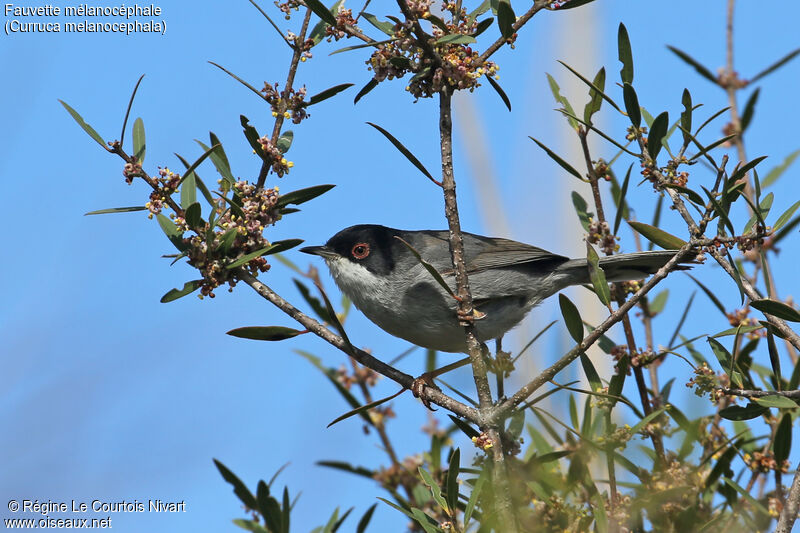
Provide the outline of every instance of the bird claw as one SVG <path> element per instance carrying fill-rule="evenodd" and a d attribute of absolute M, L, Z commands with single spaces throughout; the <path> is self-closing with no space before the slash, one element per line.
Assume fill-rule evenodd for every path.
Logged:
<path fill-rule="evenodd" d="M 431 411 L 436 411 L 436 409 L 432 408 L 429 400 L 423 396 L 423 389 L 427 386 L 435 389 L 440 390 L 433 382 L 433 376 L 428 373 L 424 373 L 413 381 L 410 390 L 415 398 L 419 398 L 425 407 Z"/>

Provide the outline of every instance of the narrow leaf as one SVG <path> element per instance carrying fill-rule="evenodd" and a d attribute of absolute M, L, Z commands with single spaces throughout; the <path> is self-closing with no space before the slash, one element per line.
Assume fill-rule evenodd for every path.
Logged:
<path fill-rule="evenodd" d="M 358 93 L 354 99 L 354 105 L 364 96 L 377 86 L 380 83 L 376 79 L 372 78 Z"/>
<path fill-rule="evenodd" d="M 430 180 L 441 187 L 441 184 L 436 180 L 433 177 L 423 165 L 403 144 L 387 131 L 381 127 L 371 122 L 366 123 L 378 130 L 419 170 Z"/>
<path fill-rule="evenodd" d="M 613 229 L 613 234 L 617 236 L 621 222 L 621 221 L 627 210 L 626 196 L 633 164 L 631 164 L 628 169 L 618 196 L 614 199 L 617 207 Z"/>
<path fill-rule="evenodd" d="M 669 123 L 668 113 L 665 111 L 658 115 L 654 120 L 650 129 L 647 140 L 647 149 L 649 154 L 653 161 L 655 161 L 662 147 L 662 142 L 666 135 Z"/>
<path fill-rule="evenodd" d="M 511 104 L 510 100 L 500 85 L 495 81 L 493 77 L 487 75 L 486 78 L 495 91 L 496 91 L 510 112 L 511 110 Z"/>
<path fill-rule="evenodd" d="M 749 83 L 753 83 L 771 73 L 779 68 L 796 57 L 800 52 L 800 48 L 794 50 L 782 58 L 765 69 L 754 76 L 749 80 Z"/>
<path fill-rule="evenodd" d="M 750 96 L 747 101 L 744 108 L 740 122 L 741 131 L 744 133 L 748 127 L 754 115 L 756 102 L 757 103 L 760 92 L 760 88 L 756 88 Z"/>
<path fill-rule="evenodd" d="M 547 147 L 542 143 L 536 139 L 530 136 L 528 137 L 532 140 L 541 148 L 560 166 L 569 173 L 576 177 L 582 181 L 585 181 L 581 174 L 564 160 Z"/>
<path fill-rule="evenodd" d="M 503 38 L 508 39 L 513 35 L 514 31 L 513 25 L 516 21 L 516 16 L 512 8 L 509 0 L 500 0 L 497 9 L 497 15 L 498 25 Z"/>
<path fill-rule="evenodd" d="M 566 324 L 568 330 L 573 339 L 576 343 L 580 344 L 583 339 L 583 324 L 577 307 L 563 294 L 559 294 L 559 303 L 562 315 Z"/>
<path fill-rule="evenodd" d="M 611 298 L 609 286 L 603 270 L 599 264 L 599 258 L 597 253 L 589 242 L 586 242 L 587 250 L 587 258 L 590 277 L 594 290 L 601 302 L 607 307 L 610 305 Z"/>
<path fill-rule="evenodd" d="M 133 154 L 137 159 L 140 164 L 144 161 L 146 152 L 146 143 L 144 126 L 142 118 L 138 118 L 134 121 L 133 130 Z"/>
<path fill-rule="evenodd" d="M 161 303 L 167 303 L 176 300 L 193 292 L 202 285 L 202 280 L 193 280 L 185 283 L 182 289 L 173 288 L 165 294 L 160 300 Z"/>
<path fill-rule="evenodd" d="M 319 0 L 306 0 L 306 4 L 311 11 L 315 13 L 319 18 L 331 26 L 336 27 L 337 23 L 336 17 L 332 14 L 330 10 L 323 5 Z"/>
<path fill-rule="evenodd" d="M 65 102 L 59 99 L 58 100 L 83 130 L 103 148 L 108 151 L 108 147 L 103 139 L 92 126 L 85 122 L 81 115 Z"/>
<path fill-rule="evenodd" d="M 637 96 L 635 91 L 630 83 L 624 83 L 623 88 L 623 97 L 626 111 L 633 126 L 639 128 L 641 124 L 641 112 Z"/>
<path fill-rule="evenodd" d="M 774 183 L 788 168 L 800 154 L 800 149 L 798 149 L 788 155 L 781 164 L 770 170 L 766 176 L 762 181 L 762 187 L 766 188 Z"/>
<path fill-rule="evenodd" d="M 685 62 L 691 66 L 702 76 L 716 85 L 718 85 L 718 80 L 711 72 L 711 71 L 690 56 L 684 52 L 672 46 L 667 46 L 667 48 Z"/>
<path fill-rule="evenodd" d="M 620 71 L 620 75 L 622 83 L 632 84 L 634 76 L 634 69 L 631 46 L 628 33 L 624 24 L 620 23 L 618 29 L 618 59 L 623 65 Z"/>
<path fill-rule="evenodd" d="M 309 101 L 308 106 L 313 105 L 328 99 L 354 85 L 355 84 L 349 83 L 344 83 L 332 87 L 312 96 Z"/>
<path fill-rule="evenodd" d="M 766 314 L 769 314 L 781 319 L 796 322 L 800 322 L 800 313 L 792 307 L 784 303 L 768 299 L 752 300 L 749 305 L 754 308 Z"/>
<path fill-rule="evenodd" d="M 720 416 L 729 420 L 748 420 L 759 417 L 768 411 L 768 408 L 752 403 L 747 406 L 743 407 L 736 405 L 732 405 L 719 411 Z"/>
<path fill-rule="evenodd" d="M 265 341 L 279 341 L 291 338 L 306 332 L 286 327 L 278 326 L 252 326 L 236 328 L 226 332 L 229 335 L 240 338 Z"/>
<path fill-rule="evenodd" d="M 83 216 L 93 215 L 115 213 L 128 212 L 148 210 L 143 206 L 132 206 L 130 207 L 125 207 L 109 208 L 88 212 Z"/>
<path fill-rule="evenodd" d="M 276 206 L 279 207 L 284 207 L 288 205 L 299 205 L 319 196 L 327 192 L 336 186 L 332 184 L 326 184 L 322 185 L 318 185 L 290 192 L 284 195 L 279 196 Z"/>
<path fill-rule="evenodd" d="M 658 228 L 645 223 L 634 221 L 629 221 L 628 224 L 639 233 L 655 244 L 665 249 L 672 250 L 679 249 L 688 243 Z"/>

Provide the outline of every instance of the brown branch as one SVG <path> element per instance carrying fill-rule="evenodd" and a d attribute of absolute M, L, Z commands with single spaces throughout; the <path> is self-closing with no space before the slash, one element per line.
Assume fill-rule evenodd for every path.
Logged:
<path fill-rule="evenodd" d="M 296 37 L 293 49 L 293 53 L 286 82 L 284 86 L 283 91 L 287 94 L 292 88 L 303 50 L 303 44 L 305 41 L 312 13 L 311 9 L 307 8 L 301 28 L 300 34 Z M 274 146 L 277 143 L 285 118 L 283 113 L 286 109 L 279 109 L 272 132 L 271 141 Z M 256 185 L 259 189 L 263 188 L 268 173 L 272 163 L 271 158 L 267 157 L 263 162 L 258 176 Z"/>
<path fill-rule="evenodd" d="M 552 0 L 536 0 L 531 8 L 525 13 L 517 18 L 516 22 L 512 24 L 513 31 L 516 32 L 523 26 L 538 12 L 552 3 Z M 481 55 L 478 60 L 481 63 L 485 62 L 488 58 L 500 49 L 508 40 L 503 37 L 501 37 L 489 46 Z"/>
<path fill-rule="evenodd" d="M 784 503 L 784 506 L 779 516 L 776 528 L 774 533 L 791 533 L 794 524 L 800 513 L 800 466 L 798 466 L 794 476 L 792 485 Z"/>
<path fill-rule="evenodd" d="M 800 390 L 784 391 L 771 391 L 757 390 L 735 389 L 722 387 L 717 389 L 724 393 L 724 394 L 750 398 L 759 398 L 779 396 L 794 399 L 800 399 Z"/>
<path fill-rule="evenodd" d="M 407 389 L 411 388 L 414 378 L 381 361 L 365 351 L 352 346 L 340 336 L 330 330 L 313 318 L 306 315 L 252 275 L 241 268 L 236 271 L 237 278 L 245 282 L 259 294 L 301 324 L 308 330 L 353 358 L 361 364 L 396 382 Z M 483 421 L 482 417 L 477 410 L 454 399 L 431 387 L 423 389 L 423 399 L 450 411 L 459 416 L 477 425 L 481 425 Z"/>

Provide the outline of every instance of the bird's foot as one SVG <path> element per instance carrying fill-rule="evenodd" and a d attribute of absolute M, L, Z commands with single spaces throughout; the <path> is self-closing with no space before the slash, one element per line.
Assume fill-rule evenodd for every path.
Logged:
<path fill-rule="evenodd" d="M 412 382 L 411 389 L 413 396 L 420 399 L 425 407 L 432 411 L 436 411 L 436 409 L 432 408 L 429 400 L 423 396 L 423 389 L 426 387 L 430 387 L 437 390 L 442 390 L 437 386 L 435 385 L 433 380 L 436 374 L 426 372 L 417 378 Z"/>

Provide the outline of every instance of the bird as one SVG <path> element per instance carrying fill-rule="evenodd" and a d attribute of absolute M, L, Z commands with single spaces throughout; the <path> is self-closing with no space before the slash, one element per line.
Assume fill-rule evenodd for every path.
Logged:
<path fill-rule="evenodd" d="M 454 290 L 455 282 L 448 231 L 426 230 L 403 230 L 372 224 L 362 224 L 344 228 L 322 245 L 304 247 L 299 251 L 323 258 L 337 286 L 366 317 L 386 332 L 423 348 L 452 353 L 467 353 L 466 334 L 457 314 L 458 302 L 423 265 L 422 261 L 435 268 L 447 285 Z M 531 309 L 543 300 L 569 286 L 590 283 L 589 265 L 586 258 L 571 259 L 525 243 L 463 232 L 464 257 L 475 311 L 474 334 L 480 343 L 502 338 L 505 333 L 521 322 Z M 655 250 L 600 257 L 599 264 L 609 282 L 643 279 L 654 273 L 675 256 L 677 250 Z"/>

